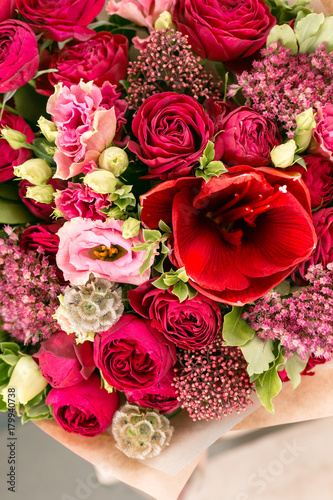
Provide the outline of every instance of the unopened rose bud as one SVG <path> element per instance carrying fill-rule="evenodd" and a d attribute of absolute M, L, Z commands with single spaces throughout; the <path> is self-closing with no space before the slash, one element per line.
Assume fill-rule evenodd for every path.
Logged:
<path fill-rule="evenodd" d="M 110 147 L 103 151 L 99 158 L 99 166 L 103 169 L 112 172 L 117 178 L 127 169 L 129 162 L 128 156 L 126 152 L 122 149 L 118 147 Z"/>
<path fill-rule="evenodd" d="M 52 202 L 54 198 L 54 189 L 52 185 L 44 185 L 42 186 L 29 186 L 27 189 L 26 194 L 26 198 L 30 198 L 34 200 L 35 202 L 40 203 L 48 204 L 52 203 Z"/>
<path fill-rule="evenodd" d="M 1 138 L 6 140 L 12 148 L 16 150 L 21 148 L 25 146 L 26 144 L 27 139 L 26 135 L 18 131 L 12 129 L 8 127 L 4 127 L 1 131 Z"/>
<path fill-rule="evenodd" d="M 122 235 L 124 239 L 128 239 L 134 237 L 138 235 L 140 230 L 140 221 L 131 217 L 130 217 L 123 223 L 122 228 Z"/>
<path fill-rule="evenodd" d="M 172 21 L 172 16 L 170 12 L 166 11 L 163 11 L 155 22 L 154 26 L 155 30 L 160 30 L 165 29 L 163 30 L 170 29 L 175 28 L 175 27 Z"/>
<path fill-rule="evenodd" d="M 14 167 L 14 175 L 21 178 L 26 180 L 34 185 L 44 185 L 52 176 L 52 171 L 49 165 L 45 160 L 38 158 L 33 158 L 28 160 L 22 164 Z"/>
<path fill-rule="evenodd" d="M 96 170 L 87 174 L 84 178 L 83 182 L 87 185 L 95 192 L 101 194 L 109 194 L 114 192 L 116 188 L 118 180 L 112 172 L 102 169 Z"/>
<path fill-rule="evenodd" d="M 276 168 L 286 168 L 292 165 L 294 160 L 294 156 L 297 149 L 296 142 L 292 139 L 285 143 L 280 145 L 273 148 L 270 154 L 272 162 Z"/>
<path fill-rule="evenodd" d="M 18 361 L 14 368 L 8 385 L 1 391 L 4 401 L 7 403 L 10 396 L 10 401 L 15 398 L 15 403 L 26 404 L 36 396 L 47 386 L 48 382 L 44 378 L 36 363 L 31 356 L 23 356 Z"/>
<path fill-rule="evenodd" d="M 55 142 L 56 138 L 58 134 L 57 127 L 52 121 L 46 119 L 45 117 L 41 116 L 37 122 L 40 128 L 42 133 L 49 142 Z"/>
<path fill-rule="evenodd" d="M 294 139 L 296 143 L 298 148 L 298 152 L 302 152 L 306 150 L 310 144 L 312 137 L 312 132 L 316 125 L 315 116 L 313 112 L 313 108 L 310 108 L 297 115 L 296 118 L 297 128 L 295 132 Z"/>

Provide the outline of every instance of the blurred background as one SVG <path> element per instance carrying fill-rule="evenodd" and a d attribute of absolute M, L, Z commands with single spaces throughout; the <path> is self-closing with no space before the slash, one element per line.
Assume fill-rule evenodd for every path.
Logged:
<path fill-rule="evenodd" d="M 333 500 L 333 417 L 318 420 L 251 431 L 231 431 L 210 448 L 206 462 L 194 473 L 181 496 L 181 500 Z M 6 475 L 9 471 L 8 458 L 8 443 L 7 414 L 0 412 L 0 500 L 16 499 L 21 500 L 140 500 L 150 498 L 118 481 L 107 486 L 99 484 L 93 466 L 68 450 L 43 432 L 30 422 L 22 426 L 18 419 L 16 423 L 16 493 L 7 490 Z"/>

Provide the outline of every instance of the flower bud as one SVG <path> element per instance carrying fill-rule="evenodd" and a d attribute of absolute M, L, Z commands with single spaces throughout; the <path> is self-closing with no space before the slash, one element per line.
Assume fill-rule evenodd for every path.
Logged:
<path fill-rule="evenodd" d="M 298 152 L 302 152 L 306 150 L 310 144 L 312 137 L 312 131 L 316 126 L 315 116 L 313 113 L 313 108 L 310 108 L 297 115 L 296 118 L 297 128 L 295 132 L 294 139 L 296 143 L 298 148 Z"/>
<path fill-rule="evenodd" d="M 41 116 L 37 122 L 40 128 L 42 133 L 46 139 L 50 142 L 55 142 L 56 138 L 58 134 L 57 127 L 52 121 L 48 120 L 43 116 Z"/>
<path fill-rule="evenodd" d="M 165 11 L 160 14 L 158 18 L 155 22 L 154 27 L 155 30 L 170 29 L 175 28 L 175 27 L 172 21 L 172 16 L 170 12 L 166 11 Z"/>
<path fill-rule="evenodd" d="M 95 192 L 101 194 L 107 194 L 112 193 L 115 191 L 117 184 L 117 179 L 113 173 L 107 170 L 99 169 L 101 170 L 96 170 L 87 174 L 84 178 L 83 182 L 87 185 Z"/>
<path fill-rule="evenodd" d="M 296 142 L 292 139 L 283 144 L 274 147 L 270 153 L 271 159 L 273 163 L 276 168 L 286 168 L 292 165 L 294 160 L 294 156 L 297 149 Z"/>
<path fill-rule="evenodd" d="M 18 361 L 14 368 L 8 385 L 1 392 L 3 398 L 6 403 L 8 402 L 8 395 L 12 396 L 15 395 L 15 403 L 26 404 L 36 396 L 47 386 L 48 382 L 44 378 L 36 363 L 31 356 L 23 356 Z M 15 391 L 11 391 L 10 389 L 15 389 Z"/>
<path fill-rule="evenodd" d="M 34 200 L 35 202 L 40 203 L 48 204 L 52 203 L 52 202 L 54 198 L 53 193 L 54 195 L 54 189 L 52 185 L 44 185 L 42 186 L 29 186 L 27 189 L 26 194 L 26 198 L 30 198 Z"/>
<path fill-rule="evenodd" d="M 12 148 L 16 150 L 26 146 L 27 142 L 26 143 L 27 139 L 26 135 L 18 131 L 12 129 L 8 127 L 4 127 L 1 131 L 1 138 L 6 140 Z"/>
<path fill-rule="evenodd" d="M 138 235 L 140 230 L 140 221 L 134 218 L 130 217 L 123 223 L 122 228 L 122 235 L 124 239 L 128 239 L 134 237 Z"/>
<path fill-rule="evenodd" d="M 103 169 L 112 172 L 117 178 L 127 169 L 129 162 L 128 156 L 126 152 L 122 149 L 118 147 L 110 147 L 103 151 L 99 158 L 99 166 Z"/>
<path fill-rule="evenodd" d="M 45 160 L 38 158 L 33 158 L 28 160 L 22 164 L 14 167 L 14 175 L 21 178 L 26 180 L 34 185 L 44 185 L 52 176 L 52 171 L 49 165 Z"/>

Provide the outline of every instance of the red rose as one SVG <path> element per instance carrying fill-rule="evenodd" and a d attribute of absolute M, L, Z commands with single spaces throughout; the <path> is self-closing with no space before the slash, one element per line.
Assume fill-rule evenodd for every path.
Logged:
<path fill-rule="evenodd" d="M 129 149 L 137 155 L 150 169 L 150 174 L 145 177 L 149 179 L 173 179 L 180 176 L 189 174 L 192 168 L 199 160 L 208 142 L 213 136 L 213 123 L 204 109 L 194 98 L 186 95 L 181 95 L 171 92 L 167 92 L 153 95 L 146 99 L 138 111 L 132 123 L 132 129 L 140 144 L 130 141 Z"/>
<path fill-rule="evenodd" d="M 296 179 L 288 174 L 268 167 L 253 168 L 246 166 L 230 167 L 229 172 L 207 182 L 197 178 L 184 178 L 160 184 L 141 197 L 142 210 L 141 217 L 143 224 L 149 228 L 156 228 L 160 220 L 172 225 L 173 233 L 173 254 L 179 268 L 185 266 L 191 285 L 205 295 L 215 300 L 233 305 L 239 305 L 256 300 L 288 276 L 298 264 L 310 256 L 316 244 L 316 236 L 312 221 L 308 191 L 301 179 Z"/>
<path fill-rule="evenodd" d="M 0 23 L 0 44 L 1 48 L 0 55 L 0 93 L 4 93 L 13 91 L 24 85 L 35 76 L 39 65 L 39 55 L 36 37 L 34 33 L 26 23 L 15 20 L 7 20 Z"/>
<path fill-rule="evenodd" d="M 16 7 L 23 18 L 35 29 L 39 32 L 43 32 L 48 39 L 59 41 L 63 41 L 73 37 L 79 40 L 86 40 L 95 33 L 87 27 L 103 9 L 105 0 L 16 0 Z"/>
<path fill-rule="evenodd" d="M 0 139 L 0 182 L 4 182 L 10 179 L 14 178 L 13 166 L 21 165 L 27 160 L 31 158 L 32 154 L 30 150 L 22 148 L 15 150 L 11 147 L 5 139 Z M 34 135 L 32 130 L 27 124 L 22 117 L 10 113 L 4 110 L 0 124 L 0 128 L 8 126 L 8 127 L 21 132 L 26 135 L 28 143 L 32 143 L 34 139 Z"/>
<path fill-rule="evenodd" d="M 107 430 L 112 421 L 113 415 L 117 409 L 119 404 L 119 395 L 115 392 L 109 393 L 102 387 L 100 378 L 97 374 L 93 374 L 89 378 L 74 386 L 63 388 L 52 388 L 46 399 L 46 404 L 53 405 L 53 410 L 54 416 L 59 425 L 67 431 L 89 437 L 95 436 Z"/>
<path fill-rule="evenodd" d="M 142 316 L 153 321 L 153 325 L 157 327 L 163 334 L 168 339 L 180 348 L 191 350 L 200 349 L 212 343 L 221 327 L 222 319 L 220 310 L 216 303 L 212 300 L 199 293 L 194 298 L 186 300 L 180 303 L 178 297 L 167 290 L 162 290 L 157 288 L 152 284 L 153 280 L 150 280 L 137 288 L 128 292 L 128 297 L 131 305 L 136 312 Z"/>
<path fill-rule="evenodd" d="M 229 61 L 241 57 L 247 57 L 252 55 L 265 44 L 269 32 L 276 23 L 276 19 L 271 15 L 268 7 L 263 0 L 242 0 L 238 2 L 234 1 L 212 0 L 208 1 L 198 0 L 180 0 L 176 3 L 173 13 L 173 21 L 179 31 L 189 36 L 189 42 L 195 52 L 203 58 L 215 61 Z"/>
<path fill-rule="evenodd" d="M 145 389 L 156 385 L 176 362 L 176 353 L 175 346 L 165 339 L 161 333 L 148 322 L 131 314 L 126 314 L 111 328 L 107 331 L 96 335 L 94 343 L 94 359 L 97 366 L 101 371 L 106 381 L 112 386 L 119 390 L 133 391 L 139 389 Z"/>
<path fill-rule="evenodd" d="M 254 167 L 263 166 L 268 166 L 271 162 L 270 151 L 276 146 L 282 143 L 282 138 L 279 133 L 276 123 L 271 120 L 265 118 L 259 113 L 251 108 L 246 106 L 242 106 L 229 113 L 220 121 L 217 132 L 221 132 L 216 136 L 215 147 L 215 151 L 220 153 L 214 157 L 221 160 L 231 166 L 246 164 Z"/>
<path fill-rule="evenodd" d="M 0 22 L 11 18 L 14 17 L 15 9 L 15 0 L 2 0 L 0 6 Z"/>
<path fill-rule="evenodd" d="M 58 224 L 53 224 L 49 225 L 43 225 L 31 226 L 25 229 L 20 240 L 20 248 L 26 251 L 29 250 L 38 250 L 41 246 L 47 255 L 51 255 L 55 256 L 58 250 L 59 244 L 59 236 L 55 233 L 57 233 L 61 226 Z"/>
<path fill-rule="evenodd" d="M 52 387 L 61 388 L 68 387 L 76 385 L 90 377 L 96 367 L 93 360 L 93 351 L 91 342 L 88 341 L 81 344 L 76 344 L 74 333 L 70 335 L 62 331 L 60 331 L 41 343 L 39 351 L 32 356 L 34 360 L 38 365 L 44 377 Z"/>
<path fill-rule="evenodd" d="M 67 86 L 80 82 L 81 78 L 84 82 L 93 81 L 95 85 L 101 87 L 103 82 L 107 81 L 119 87 L 119 82 L 126 79 L 128 60 L 128 39 L 122 35 L 113 35 L 110 33 L 103 31 L 94 34 L 88 41 L 82 42 L 78 42 L 72 41 L 65 45 L 63 49 L 58 52 L 55 52 L 50 61 L 48 61 L 48 67 L 57 69 L 57 72 L 47 73 L 46 78 L 40 77 L 36 83 L 36 89 L 39 93 L 49 96 L 53 94 L 55 85 L 60 82 Z"/>
<path fill-rule="evenodd" d="M 52 223 L 52 214 L 55 208 L 55 204 L 54 200 L 51 204 L 41 203 L 37 202 L 32 199 L 26 197 L 27 188 L 33 185 L 26 180 L 22 180 L 19 184 L 19 196 L 23 202 L 34 216 L 47 222 Z M 52 185 L 56 191 L 58 189 L 63 189 L 65 185 L 64 181 L 57 179 L 51 179 L 46 183 Z"/>

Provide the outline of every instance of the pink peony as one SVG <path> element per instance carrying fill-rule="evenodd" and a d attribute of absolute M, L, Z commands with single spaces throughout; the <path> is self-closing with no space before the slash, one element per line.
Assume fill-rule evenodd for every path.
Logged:
<path fill-rule="evenodd" d="M 105 222 L 80 218 L 76 218 L 65 223 L 58 233 L 60 238 L 59 249 L 57 256 L 57 265 L 63 271 L 65 279 L 69 280 L 72 284 L 82 285 L 86 283 L 91 272 L 98 277 L 115 282 L 139 285 L 149 279 L 150 270 L 148 269 L 140 276 L 139 270 L 145 256 L 145 251 L 133 252 L 131 248 L 137 243 L 140 244 L 144 243 L 141 233 L 136 237 L 124 239 L 122 235 L 123 220 L 109 219 Z M 103 246 L 109 251 L 110 256 L 105 257 Z"/>
<path fill-rule="evenodd" d="M 110 0 L 106 6 L 107 12 L 111 15 L 116 14 L 130 21 L 139 26 L 144 26 L 152 29 L 155 22 L 162 12 L 167 11 L 171 11 L 177 0 L 122 0 L 118 1 Z"/>
<path fill-rule="evenodd" d="M 319 107 L 317 114 L 315 119 L 317 124 L 313 132 L 313 140 L 308 151 L 313 154 L 318 154 L 333 161 L 333 104 L 327 104 L 323 107 Z"/>
<path fill-rule="evenodd" d="M 111 203 L 109 200 L 109 195 L 96 193 L 88 186 L 84 184 L 74 183 L 69 182 L 67 189 L 57 192 L 55 196 L 55 203 L 56 207 L 63 215 L 66 220 L 68 220 L 79 217 L 95 220 L 106 220 L 106 216 L 100 210 L 110 207 Z"/>

